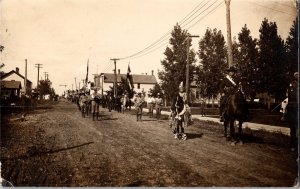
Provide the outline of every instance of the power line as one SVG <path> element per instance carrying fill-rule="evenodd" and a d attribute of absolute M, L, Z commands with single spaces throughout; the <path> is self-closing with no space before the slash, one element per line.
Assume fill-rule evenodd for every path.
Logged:
<path fill-rule="evenodd" d="M 259 4 L 254 2 L 248 2 L 251 3 L 264 8 L 278 12 L 280 12 L 286 14 L 287 14 L 294 17 L 295 15 L 287 13 L 287 12 L 275 9 L 265 6 Z M 247 2 L 249 1 L 245 1 Z"/>
<path fill-rule="evenodd" d="M 207 2 L 200 8 L 196 11 L 194 12 L 195 9 L 202 4 L 203 0 L 191 13 L 191 15 L 187 18 L 182 20 L 185 20 L 183 22 L 179 22 L 179 24 L 181 24 L 188 20 L 189 19 L 198 12 L 201 8 L 205 6 L 209 1 Z M 195 13 L 192 13 L 193 12 Z M 187 17 L 187 16 L 186 15 L 186 17 Z"/>
<path fill-rule="evenodd" d="M 137 56 L 145 51 L 147 51 L 149 49 L 156 48 L 154 47 L 165 41 L 167 36 L 168 38 L 170 34 L 171 34 L 172 30 L 169 30 L 168 32 L 161 37 L 156 41 L 145 48 L 143 50 L 139 51 L 138 52 L 126 57 L 120 58 L 120 60 L 122 60 L 135 57 L 136 56 Z M 195 12 L 194 12 L 196 8 L 188 14 L 187 15 L 183 20 L 182 18 L 182 23 L 180 24 L 183 24 L 190 19 L 190 17 L 194 15 L 194 14 L 202 9 L 207 3 L 206 4 L 202 6 Z M 201 13 L 197 15 L 194 19 L 199 16 L 206 11 L 202 11 Z M 217 0 L 214 3 L 209 6 L 209 8 L 213 5 Z M 197 5 L 197 7 L 201 5 L 201 3 Z M 208 8 L 204 9 L 207 10 Z M 209 0 L 210 3 L 211 0 Z"/>
<path fill-rule="evenodd" d="M 204 13 L 206 11 L 218 1 L 219 0 L 216 0 L 212 3 L 214 4 L 212 4 L 204 10 L 201 12 L 191 20 L 187 23 L 182 26 L 183 27 L 184 27 L 190 23 L 198 17 L 200 16 L 200 14 Z"/>
<path fill-rule="evenodd" d="M 203 17 L 199 19 L 193 24 L 186 29 L 188 29 L 192 28 L 194 26 L 199 22 L 205 18 L 205 16 L 207 16 L 218 9 L 221 5 L 224 5 L 223 2 L 221 2 L 214 8 L 212 8 L 214 9 L 209 12 Z"/>

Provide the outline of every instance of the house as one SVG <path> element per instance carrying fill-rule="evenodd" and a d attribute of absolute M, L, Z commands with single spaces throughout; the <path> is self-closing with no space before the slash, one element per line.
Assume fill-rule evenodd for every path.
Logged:
<path fill-rule="evenodd" d="M 25 77 L 19 73 L 19 69 L 17 66 L 16 70 L 13 70 L 9 72 L 2 75 L 1 77 L 1 81 L 17 81 L 21 82 L 22 86 L 25 86 Z M 26 86 L 26 94 L 31 94 L 32 88 L 32 83 L 31 81 L 27 79 Z M 25 87 L 22 87 L 21 92 L 20 90 L 21 94 L 25 94 Z"/>
<path fill-rule="evenodd" d="M 154 88 L 155 84 L 157 84 L 157 82 L 156 78 L 153 74 L 153 70 L 151 75 L 145 74 L 132 74 L 133 81 L 134 87 L 134 91 L 137 92 L 145 92 L 146 94 L 150 91 L 149 90 Z M 110 90 L 113 86 L 115 78 L 115 75 L 112 73 L 102 73 L 98 75 L 95 75 L 95 86 L 103 92 Z M 127 79 L 127 74 L 121 74 L 119 69 L 117 75 L 116 73 L 117 79 L 117 83 L 121 83 L 121 78 Z"/>
<path fill-rule="evenodd" d="M 1 82 L 0 80 L 1 92 L 1 100 L 14 99 L 20 97 L 20 91 L 22 87 L 21 82 L 19 81 L 6 81 L 2 80 Z"/>

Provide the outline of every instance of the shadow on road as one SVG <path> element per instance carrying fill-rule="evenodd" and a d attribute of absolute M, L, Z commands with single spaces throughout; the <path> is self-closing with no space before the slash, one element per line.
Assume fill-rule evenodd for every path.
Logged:
<path fill-rule="evenodd" d="M 188 139 L 190 139 L 201 138 L 203 135 L 203 133 L 184 133 L 186 134 Z"/>

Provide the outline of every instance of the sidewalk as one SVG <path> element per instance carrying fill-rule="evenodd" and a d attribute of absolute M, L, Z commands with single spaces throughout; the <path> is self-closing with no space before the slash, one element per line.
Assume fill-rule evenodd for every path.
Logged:
<path fill-rule="evenodd" d="M 290 129 L 286 127 L 282 127 L 269 125 L 254 123 L 248 122 L 246 122 L 242 124 L 243 128 L 247 128 L 247 127 L 251 129 L 252 130 L 264 130 L 270 132 L 278 132 L 289 136 L 290 134 Z M 220 122 L 218 118 L 208 117 L 203 117 L 200 115 L 192 115 L 192 118 L 204 121 L 210 121 L 222 124 L 224 123 Z M 171 112 L 165 111 L 161 111 L 162 115 L 169 115 L 170 113 Z M 143 108 L 144 113 L 145 112 L 148 112 L 148 108 Z M 155 113 L 155 110 L 154 111 Z"/>

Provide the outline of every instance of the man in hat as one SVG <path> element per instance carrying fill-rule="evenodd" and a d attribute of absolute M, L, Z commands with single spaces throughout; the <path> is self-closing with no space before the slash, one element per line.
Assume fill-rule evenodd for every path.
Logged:
<path fill-rule="evenodd" d="M 137 121 L 138 121 L 140 120 L 141 122 L 143 109 L 144 99 L 141 93 L 138 93 L 135 99 L 134 99 L 136 111 Z"/>
<path fill-rule="evenodd" d="M 235 67 L 232 66 L 227 69 L 226 70 L 227 74 L 225 75 L 224 79 L 221 79 L 220 92 L 221 94 L 219 111 L 220 117 L 220 122 L 224 122 L 224 113 L 225 105 L 231 94 L 234 92 L 238 85 L 236 84 L 238 84 L 236 76 L 237 70 Z"/>
<path fill-rule="evenodd" d="M 155 100 L 155 107 L 156 111 L 157 119 L 160 119 L 161 111 L 161 109 L 163 105 L 163 98 L 162 98 L 160 93 L 157 93 L 157 98 Z"/>
<path fill-rule="evenodd" d="M 147 103 L 147 105 L 149 109 L 149 117 L 152 118 L 153 116 L 153 109 L 155 104 L 155 100 L 151 94 L 148 94 Z"/>
<path fill-rule="evenodd" d="M 287 94 L 288 99 L 288 103 L 286 109 L 287 115 L 287 119 L 290 129 L 290 146 L 292 151 L 294 151 L 297 147 L 297 136 L 298 118 L 298 93 L 299 89 L 298 80 L 298 72 L 295 72 L 292 77 L 291 80 L 288 90 Z"/>

